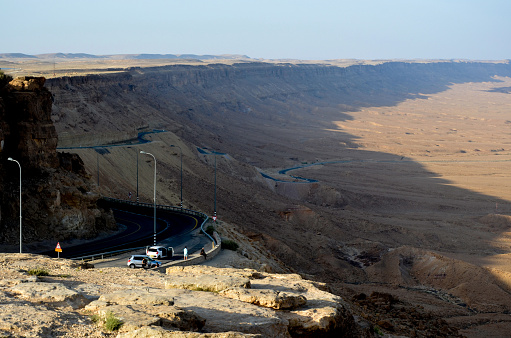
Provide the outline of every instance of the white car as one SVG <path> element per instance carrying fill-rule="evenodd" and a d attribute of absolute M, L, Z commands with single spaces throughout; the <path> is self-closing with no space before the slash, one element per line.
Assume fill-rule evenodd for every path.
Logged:
<path fill-rule="evenodd" d="M 145 255 L 132 255 L 129 259 L 127 263 L 128 266 L 133 269 L 137 267 L 144 267 L 143 265 L 143 261 L 144 257 L 147 261 L 147 265 L 146 268 L 150 268 L 157 267 L 161 266 L 161 263 Z"/>
<path fill-rule="evenodd" d="M 150 257 L 159 259 L 162 258 L 172 258 L 174 253 L 174 251 L 172 247 L 167 248 L 163 246 L 153 246 L 146 248 L 146 255 Z"/>

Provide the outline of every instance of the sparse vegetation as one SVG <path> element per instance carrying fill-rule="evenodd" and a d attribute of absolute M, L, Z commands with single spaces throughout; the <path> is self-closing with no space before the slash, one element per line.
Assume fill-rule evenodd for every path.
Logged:
<path fill-rule="evenodd" d="M 106 315 L 104 319 L 102 319 L 100 315 L 96 314 L 91 315 L 90 318 L 92 322 L 98 324 L 102 324 L 105 330 L 110 331 L 115 331 L 119 329 L 123 324 L 121 320 L 117 318 L 113 312 L 109 311 Z"/>
<path fill-rule="evenodd" d="M 94 323 L 98 323 L 100 320 L 101 319 L 99 315 L 98 314 L 94 314 L 90 316 L 90 320 Z"/>
<path fill-rule="evenodd" d="M 383 336 L 384 334 L 382 330 L 377 326 L 374 326 L 373 329 L 374 333 L 379 336 Z"/>
<path fill-rule="evenodd" d="M 191 286 L 186 288 L 193 291 L 198 291 L 209 292 L 218 293 L 218 291 L 212 288 L 206 288 L 198 286 Z"/>
<path fill-rule="evenodd" d="M 47 276 L 49 275 L 49 271 L 43 268 L 37 267 L 39 268 L 35 268 L 28 270 L 27 274 L 28 273 L 29 275 L 42 276 Z"/>
<path fill-rule="evenodd" d="M 210 225 L 205 229 L 205 232 L 211 236 L 213 236 L 214 231 L 216 231 L 214 226 Z"/>
<path fill-rule="evenodd" d="M 106 330 L 111 331 L 115 331 L 119 329 L 123 324 L 123 323 L 120 319 L 116 318 L 113 312 L 108 312 L 106 316 L 104 326 Z"/>
<path fill-rule="evenodd" d="M 222 249 L 225 249 L 235 251 L 238 249 L 239 245 L 235 241 L 227 239 L 222 239 L 222 241 L 221 245 Z"/>

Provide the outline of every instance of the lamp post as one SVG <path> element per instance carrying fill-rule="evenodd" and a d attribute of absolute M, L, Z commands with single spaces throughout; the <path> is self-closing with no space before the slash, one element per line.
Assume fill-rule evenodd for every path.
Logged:
<path fill-rule="evenodd" d="M 135 149 L 136 153 L 136 201 L 138 204 L 139 200 L 139 152 L 137 149 L 130 146 L 126 148 L 133 149 Z"/>
<path fill-rule="evenodd" d="M 214 213 L 213 217 L 214 221 L 216 221 L 217 213 L 217 197 L 216 199 L 217 193 L 217 154 L 219 154 L 215 151 L 211 151 L 208 155 L 213 154 L 214 158 Z"/>
<path fill-rule="evenodd" d="M 97 149 L 96 148 L 97 166 L 97 183 L 98 187 L 100 185 L 99 180 L 99 153 Z"/>
<path fill-rule="evenodd" d="M 216 196 L 217 194 L 217 162 L 216 157 L 217 159 L 216 153 L 214 154 L 215 162 L 214 180 L 214 217 L 216 222 L 217 210 Z"/>
<path fill-rule="evenodd" d="M 22 190 L 21 171 L 21 166 L 19 162 L 10 157 L 7 159 L 10 161 L 16 162 L 18 164 L 19 168 L 19 186 L 20 184 L 19 193 L 19 198 L 20 208 L 19 206 L 20 213 L 19 217 L 20 221 L 20 253 L 22 253 L 22 196 L 21 194 Z"/>
<path fill-rule="evenodd" d="M 136 152 L 137 156 L 137 169 L 136 173 L 137 177 L 136 183 L 137 181 L 136 190 L 136 201 L 138 204 L 139 200 L 139 153 L 138 151 Z"/>
<path fill-rule="evenodd" d="M 140 153 L 152 156 L 154 160 L 154 195 L 153 199 L 154 203 L 154 244 L 152 245 L 156 245 L 156 160 L 153 154 L 145 152 L 146 151 L 140 151 Z"/>
<path fill-rule="evenodd" d="M 174 145 L 170 145 L 170 147 L 175 147 L 179 148 L 180 152 L 181 169 L 180 170 L 180 207 L 183 208 L 183 176 L 182 157 L 182 150 L 180 146 Z"/>

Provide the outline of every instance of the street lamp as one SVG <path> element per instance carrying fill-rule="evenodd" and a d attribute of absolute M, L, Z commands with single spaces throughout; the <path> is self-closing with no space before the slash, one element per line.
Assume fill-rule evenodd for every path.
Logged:
<path fill-rule="evenodd" d="M 145 152 L 146 151 L 140 151 L 140 153 L 152 156 L 154 160 L 154 195 L 153 199 L 154 203 L 154 245 L 156 245 L 156 160 L 153 154 Z"/>
<path fill-rule="evenodd" d="M 216 201 L 217 191 L 217 161 L 216 159 L 217 157 L 215 152 L 214 156 L 215 160 L 215 164 L 214 181 L 214 219 L 216 222 L 217 210 L 217 205 Z"/>
<path fill-rule="evenodd" d="M 22 189 L 21 172 L 21 166 L 19 162 L 10 157 L 8 159 L 9 161 L 13 161 L 17 163 L 19 167 L 19 186 L 20 184 L 19 192 L 20 196 L 19 197 L 20 209 L 19 207 L 20 213 L 19 217 L 20 221 L 20 253 L 22 253 L 22 202 L 21 193 Z"/>
<path fill-rule="evenodd" d="M 180 206 L 182 209 L 183 205 L 183 175 L 182 158 L 182 150 L 180 146 L 174 145 L 170 145 L 170 147 L 176 147 L 180 149 L 181 170 L 180 179 L 181 180 L 180 187 L 181 192 L 180 195 Z"/>
<path fill-rule="evenodd" d="M 136 194 L 136 201 L 138 204 L 139 200 L 139 152 L 136 152 L 137 156 L 137 169 L 136 173 L 137 177 Z"/>
<path fill-rule="evenodd" d="M 97 168 L 97 183 L 98 187 L 100 186 L 99 179 L 99 153 L 97 149 L 96 148 Z"/>
<path fill-rule="evenodd" d="M 217 193 L 217 152 L 215 151 L 211 152 L 213 153 L 209 153 L 214 155 L 214 197 L 214 218 L 213 216 L 214 221 L 216 221 L 217 213 L 217 203 L 216 199 Z"/>
<path fill-rule="evenodd" d="M 136 201 L 138 204 L 139 200 L 139 153 L 137 149 L 135 147 L 137 159 L 136 162 Z M 127 147 L 130 149 L 133 147 Z"/>

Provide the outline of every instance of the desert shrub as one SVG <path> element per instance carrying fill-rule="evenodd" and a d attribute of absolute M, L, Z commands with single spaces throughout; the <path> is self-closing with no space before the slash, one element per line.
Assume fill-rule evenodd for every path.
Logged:
<path fill-rule="evenodd" d="M 383 336 L 384 334 L 382 330 L 377 326 L 374 326 L 373 329 L 374 333 L 379 336 Z"/>
<path fill-rule="evenodd" d="M 94 323 L 98 323 L 100 320 L 101 319 L 99 315 L 98 314 L 94 314 L 90 316 L 90 320 Z"/>
<path fill-rule="evenodd" d="M 115 331 L 119 329 L 123 324 L 123 322 L 119 319 L 115 317 L 114 313 L 110 311 L 106 315 L 104 324 L 104 328 L 109 331 Z"/>
<path fill-rule="evenodd" d="M 205 230 L 205 232 L 211 236 L 213 236 L 214 230 L 215 232 L 215 227 L 211 225 L 209 225 Z"/>
<path fill-rule="evenodd" d="M 36 268 L 35 268 L 28 270 L 28 274 L 30 275 L 41 276 L 47 276 L 49 275 L 49 271 L 43 268 L 38 268 L 40 267 Z"/>
<path fill-rule="evenodd" d="M 227 239 L 222 239 L 221 245 L 222 249 L 225 249 L 235 251 L 238 249 L 239 245 L 234 241 Z"/>

